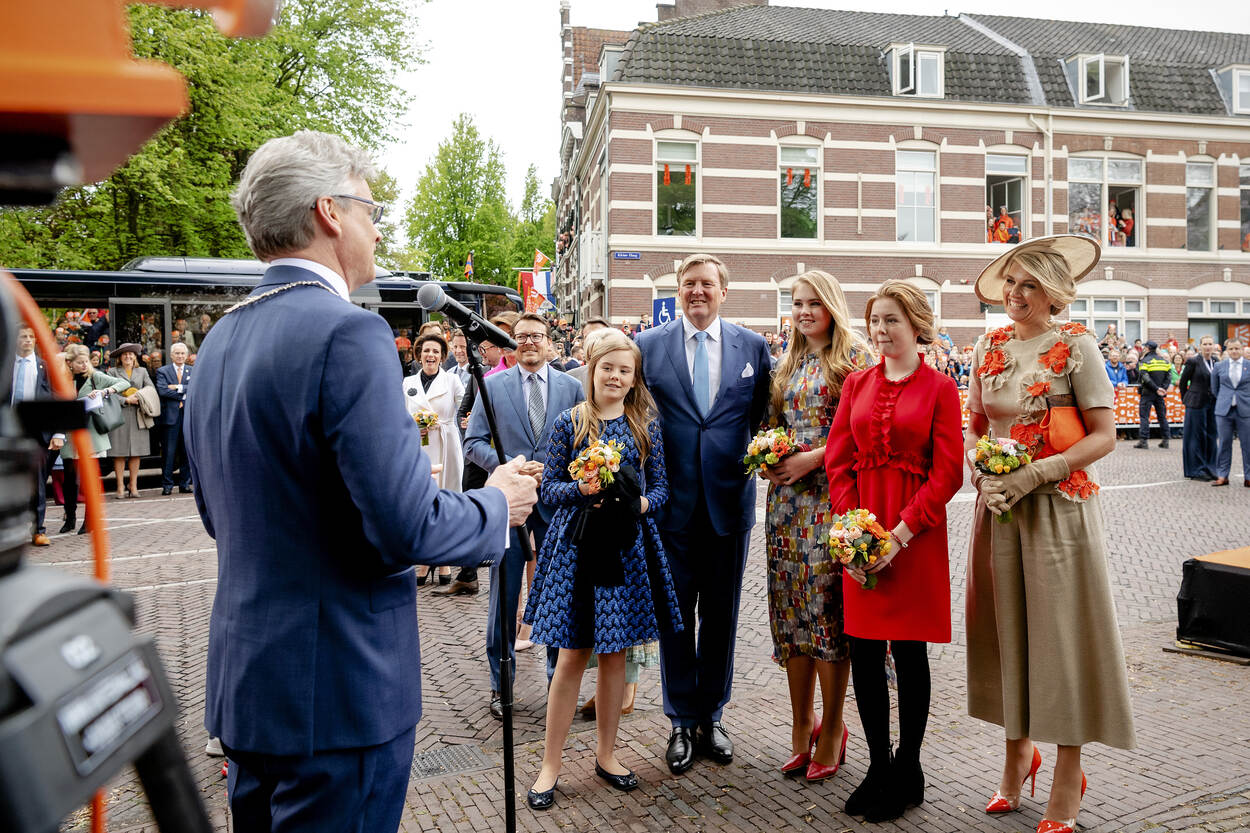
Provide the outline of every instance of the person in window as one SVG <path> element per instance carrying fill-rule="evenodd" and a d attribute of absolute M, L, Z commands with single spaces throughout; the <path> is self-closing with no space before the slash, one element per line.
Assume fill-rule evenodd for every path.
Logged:
<path fill-rule="evenodd" d="M 1129 247 L 1135 246 L 1133 210 L 1125 207 L 1121 213 L 1121 218 L 1119 222 L 1122 244 Z"/>
<path fill-rule="evenodd" d="M 1014 220 L 1008 213 L 1008 209 L 1006 205 L 1001 205 L 999 215 L 994 222 L 993 230 L 995 242 L 1006 243 L 1011 242 L 1012 235 L 1011 230 L 1016 227 Z M 1015 239 L 1018 241 L 1018 232 Z"/>

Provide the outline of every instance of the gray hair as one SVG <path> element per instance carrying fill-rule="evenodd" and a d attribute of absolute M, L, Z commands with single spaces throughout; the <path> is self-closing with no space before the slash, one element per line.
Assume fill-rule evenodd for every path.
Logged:
<path fill-rule="evenodd" d="M 313 239 L 315 227 L 311 209 L 319 198 L 347 190 L 353 177 L 368 180 L 376 174 L 376 168 L 365 152 L 349 145 L 340 136 L 314 131 L 299 131 L 292 135 L 268 140 L 251 156 L 231 200 L 251 249 L 258 258 L 265 261 L 305 248 Z"/>

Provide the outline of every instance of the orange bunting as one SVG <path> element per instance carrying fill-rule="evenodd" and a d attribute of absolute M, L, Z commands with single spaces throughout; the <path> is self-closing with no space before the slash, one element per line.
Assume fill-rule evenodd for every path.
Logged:
<path fill-rule="evenodd" d="M 805 188 L 811 188 L 811 174 L 810 169 L 804 169 L 803 184 Z"/>
<path fill-rule="evenodd" d="M 668 164 L 664 164 L 663 169 L 663 184 L 666 186 L 671 185 L 670 167 Z"/>
<path fill-rule="evenodd" d="M 793 183 L 793 168 L 786 168 L 786 185 L 790 187 Z"/>
<path fill-rule="evenodd" d="M 692 170 L 691 165 L 687 164 L 685 167 L 685 171 L 684 184 L 688 186 L 691 185 L 692 179 Z"/>

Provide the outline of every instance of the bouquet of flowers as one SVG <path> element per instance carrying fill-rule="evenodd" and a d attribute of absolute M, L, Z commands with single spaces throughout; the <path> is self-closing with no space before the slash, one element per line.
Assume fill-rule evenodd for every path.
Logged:
<path fill-rule="evenodd" d="M 877 520 L 874 514 L 865 509 L 854 509 L 844 515 L 835 517 L 829 537 L 829 544 L 832 555 L 843 565 L 861 568 L 873 565 L 892 550 L 893 544 L 889 533 Z M 877 576 L 870 573 L 862 587 L 869 591 L 877 585 Z"/>
<path fill-rule="evenodd" d="M 414 420 L 422 430 L 422 445 L 428 445 L 428 436 L 427 432 L 438 424 L 439 420 L 438 414 L 433 410 L 426 408 L 420 408 L 413 415 Z"/>
<path fill-rule="evenodd" d="M 568 471 L 575 482 L 597 482 L 601 488 L 609 486 L 615 481 L 615 473 L 619 470 L 621 462 L 621 453 L 624 447 L 621 443 L 615 440 L 598 440 L 590 445 L 569 464 Z"/>
<path fill-rule="evenodd" d="M 1008 438 L 993 439 L 983 435 L 977 442 L 975 449 L 975 464 L 978 471 L 988 475 L 1000 475 L 1008 473 L 1031 462 L 1032 458 L 1026 445 L 1016 440 Z M 1012 519 L 1012 512 L 1008 510 L 997 517 L 1000 523 L 1009 523 Z"/>
<path fill-rule="evenodd" d="M 805 450 L 803 445 L 796 442 L 792 435 L 782 428 L 760 430 L 748 445 L 747 453 L 743 459 L 747 476 L 756 473 L 766 466 L 776 464 L 786 457 L 800 450 Z"/>

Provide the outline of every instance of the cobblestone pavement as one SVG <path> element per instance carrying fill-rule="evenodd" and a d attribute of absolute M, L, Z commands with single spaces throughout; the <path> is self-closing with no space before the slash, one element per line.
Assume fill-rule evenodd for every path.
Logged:
<path fill-rule="evenodd" d="M 1250 494 L 1236 471 L 1232 487 L 1219 489 L 1182 479 L 1179 441 L 1168 450 L 1137 450 L 1124 440 L 1102 467 L 1113 588 L 1126 650 L 1140 748 L 1129 752 L 1090 745 L 1083 760 L 1091 784 L 1079 817 L 1084 831 L 1250 831 L 1250 667 L 1163 652 L 1173 642 L 1181 563 L 1190 556 L 1250 544 Z M 524 794 L 540 767 L 544 699 L 541 647 L 519 654 L 515 737 L 519 830 L 852 831 L 871 829 L 841 813 L 841 805 L 866 770 L 866 752 L 855 709 L 847 704 L 851 736 L 845 768 L 833 780 L 812 786 L 784 778 L 775 770 L 789 753 L 789 708 L 783 673 L 770 661 L 761 522 L 755 529 L 744 590 L 737 649 L 734 697 L 724 717 L 737 746 L 733 764 L 720 767 L 701 760 L 685 776 L 672 777 L 662 761 L 669 729 L 659 704 L 658 671 L 643 671 L 635 712 L 620 723 L 621 762 L 637 771 L 642 788 L 627 794 L 612 791 L 593 775 L 594 723 L 577 718 L 570 736 L 554 810 L 537 815 L 524 806 Z M 417 754 L 402 830 L 408 831 L 502 831 L 502 727 L 488 715 L 488 676 L 483 654 L 486 591 L 475 597 L 441 598 L 423 586 L 418 595 L 424 665 L 425 715 L 417 730 Z M 179 728 L 192 769 L 218 829 L 228 824 L 220 761 L 205 757 L 202 712 L 207 622 L 215 586 L 216 554 L 188 496 L 161 497 L 150 489 L 141 500 L 108 502 L 114 584 L 136 594 L 141 630 L 155 636 L 182 709 Z M 1036 801 L 1026 796 L 1020 813 L 992 819 L 981 812 L 1001 768 L 1001 731 L 965 716 L 963 590 L 972 496 L 965 488 L 949 507 L 955 642 L 931 648 L 933 680 L 932 714 L 922 759 L 928 780 L 925 803 L 895 823 L 875 827 L 885 831 L 1033 831 L 1043 811 L 1055 749 L 1047 747 Z M 155 829 L 129 770 L 110 785 L 110 828 L 114 833 Z M 30 562 L 90 573 L 87 538 L 55 535 L 51 547 L 27 553 Z M 65 822 L 64 830 L 86 830 L 86 816 L 80 813 Z M 60 527 L 60 509 L 49 507 L 48 527 Z M 583 683 L 583 697 L 593 692 L 593 671 Z"/>

